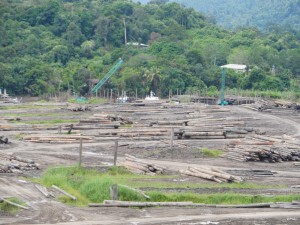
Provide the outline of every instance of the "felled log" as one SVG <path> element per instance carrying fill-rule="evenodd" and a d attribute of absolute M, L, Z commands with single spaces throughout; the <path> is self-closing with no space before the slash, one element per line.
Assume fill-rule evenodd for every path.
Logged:
<path fill-rule="evenodd" d="M 14 206 L 24 209 L 28 210 L 30 208 L 13 202 L 4 198 L 1 199 L 2 201 Z"/>
<path fill-rule="evenodd" d="M 72 199 L 73 200 L 77 200 L 77 198 L 76 197 L 72 195 L 60 188 L 55 185 L 52 185 L 53 189 L 54 188 L 65 195 L 66 195 Z"/>
<path fill-rule="evenodd" d="M 0 144 L 8 144 L 8 138 L 3 136 L 0 136 Z"/>
<path fill-rule="evenodd" d="M 235 176 L 233 176 L 220 170 L 211 168 L 194 167 L 190 167 L 186 170 L 180 170 L 179 172 L 186 175 L 197 177 L 210 180 L 215 181 L 219 183 L 226 182 L 239 182 L 243 181 L 243 179 L 239 177 Z"/>
<path fill-rule="evenodd" d="M 216 208 L 270 208 L 270 207 L 272 203 L 257 203 L 253 204 L 249 204 L 233 205 L 216 205 Z"/>
<path fill-rule="evenodd" d="M 104 200 L 103 204 L 90 203 L 89 206 L 90 207 L 150 207 L 165 206 L 163 207 L 172 206 L 190 206 L 194 203 L 190 202 L 139 202 L 123 201 L 105 200 Z"/>
<path fill-rule="evenodd" d="M 123 164 L 126 168 L 133 172 L 136 172 L 141 173 L 141 171 L 149 175 L 161 174 L 165 172 L 165 168 L 159 166 L 148 162 L 144 160 L 141 160 L 135 157 L 128 154 L 125 154 L 126 158 L 125 157 L 126 161 Z"/>
<path fill-rule="evenodd" d="M 46 188 L 42 186 L 36 184 L 35 186 L 43 195 L 47 197 L 47 198 L 52 196 L 53 197 L 54 197 L 52 193 L 48 192 Z"/>
<path fill-rule="evenodd" d="M 222 181 L 218 179 L 213 176 L 206 174 L 196 171 L 194 171 L 191 169 L 187 170 L 182 170 L 178 171 L 182 174 L 183 174 L 187 175 L 201 178 L 210 180 L 215 181 L 219 183 L 222 183 Z"/>
<path fill-rule="evenodd" d="M 85 142 L 91 142 L 93 141 L 93 137 L 77 135 L 55 135 L 57 136 L 51 135 L 29 135 L 23 137 L 23 140 L 32 142 L 43 143 L 69 143 L 80 142 L 80 138 L 81 139 Z"/>
<path fill-rule="evenodd" d="M 130 187 L 125 185 L 119 184 L 118 185 L 118 186 L 123 187 L 138 193 L 144 197 L 148 199 L 150 199 L 150 196 L 146 195 L 143 191 L 133 188 Z"/>

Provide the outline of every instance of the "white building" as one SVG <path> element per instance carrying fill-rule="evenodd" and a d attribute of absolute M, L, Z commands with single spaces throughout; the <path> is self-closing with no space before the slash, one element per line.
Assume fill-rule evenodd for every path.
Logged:
<path fill-rule="evenodd" d="M 221 68 L 232 69 L 238 72 L 246 72 L 247 70 L 247 65 L 235 64 L 229 64 L 221 66 Z"/>

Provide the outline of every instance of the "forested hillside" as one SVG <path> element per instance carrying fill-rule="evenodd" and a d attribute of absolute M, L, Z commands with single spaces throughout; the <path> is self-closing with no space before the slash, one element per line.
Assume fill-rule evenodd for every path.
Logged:
<path fill-rule="evenodd" d="M 176 2 L 195 9 L 200 12 L 204 13 L 211 18 L 215 20 L 217 24 L 227 28 L 250 27 L 257 27 L 263 30 L 270 29 L 275 25 L 280 27 L 291 28 L 299 30 L 300 28 L 300 0 L 286 0 L 282 1 L 276 0 L 209 0 L 171 0 L 168 2 Z M 151 0 L 138 0 L 142 3 L 147 3 Z M 161 0 L 155 0 L 159 2 Z"/>
<path fill-rule="evenodd" d="M 35 96 L 47 93 L 56 93 L 63 91 L 75 92 L 84 95 L 88 94 L 90 80 L 103 77 L 121 56 L 125 62 L 120 71 L 116 74 L 106 83 L 104 88 L 126 90 L 128 94 L 133 94 L 137 88 L 139 95 L 144 95 L 152 90 L 161 96 L 167 96 L 170 89 L 174 90 L 179 89 L 184 93 L 189 93 L 206 88 L 213 90 L 220 87 L 220 66 L 227 63 L 238 63 L 248 65 L 251 70 L 243 74 L 227 71 L 227 88 L 235 88 L 265 90 L 271 89 L 280 91 L 293 89 L 298 90 L 297 82 L 300 76 L 300 50 L 299 33 L 277 32 L 265 34 L 256 29 L 241 29 L 234 32 L 222 29 L 206 20 L 205 16 L 189 8 L 184 8 L 175 3 L 157 5 L 153 4 L 144 5 L 122 0 L 1 0 L 0 7 L 0 88 L 6 88 L 10 94 Z M 137 42 L 148 44 L 148 48 L 143 48 L 131 46 L 125 47 L 124 28 L 124 18 L 126 27 L 126 38 L 128 42 Z"/>

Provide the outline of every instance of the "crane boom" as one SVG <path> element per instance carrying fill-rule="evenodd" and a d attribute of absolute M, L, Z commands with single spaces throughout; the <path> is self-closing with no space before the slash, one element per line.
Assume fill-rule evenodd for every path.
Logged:
<path fill-rule="evenodd" d="M 96 93 L 105 83 L 119 68 L 120 70 L 120 68 L 124 62 L 122 59 L 120 59 L 117 64 L 115 64 L 103 78 L 95 85 L 93 89 L 92 88 L 93 93 Z"/>

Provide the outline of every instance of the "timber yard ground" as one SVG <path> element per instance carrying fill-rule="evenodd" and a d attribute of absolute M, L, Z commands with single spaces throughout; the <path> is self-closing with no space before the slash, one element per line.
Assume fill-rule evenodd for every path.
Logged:
<path fill-rule="evenodd" d="M 300 111 L 282 107 L 259 111 L 255 104 L 249 107 L 244 105 L 234 106 L 211 106 L 195 103 L 179 104 L 161 102 L 141 104 L 114 104 L 90 105 L 89 110 L 75 111 L 77 106 L 68 106 L 64 103 L 48 103 L 0 104 L 0 135 L 8 138 L 9 144 L 0 144 L 0 161 L 12 154 L 21 158 L 34 160 L 39 166 L 39 170 L 30 169 L 22 171 L 15 169 L 9 173 L 3 171 L 0 175 L 0 199 L 10 195 L 25 202 L 29 209 L 23 209 L 12 215 L 0 211 L 0 224 L 118 224 L 262 224 L 300 224 L 300 209 L 295 207 L 257 208 L 180 207 L 128 207 L 104 207 L 98 208 L 73 206 L 62 203 L 55 198 L 48 198 L 38 191 L 31 179 L 41 176 L 48 167 L 76 165 L 78 161 L 80 137 L 85 138 L 83 142 L 82 167 L 104 168 L 112 165 L 116 139 L 118 139 L 118 150 L 117 165 L 124 165 L 126 159 L 125 154 L 129 154 L 143 160 L 166 168 L 169 174 L 176 175 L 175 179 L 165 179 L 170 185 L 184 181 L 193 184 L 190 188 L 182 188 L 154 187 L 165 192 L 191 192 L 203 194 L 232 192 L 259 196 L 300 195 L 300 168 L 293 157 L 287 161 L 276 158 L 259 158 L 263 161 L 258 161 L 254 153 L 249 154 L 254 161 L 243 161 L 250 156 L 242 153 L 259 149 L 263 151 L 268 145 L 260 147 L 254 143 L 265 141 L 275 143 L 279 153 L 283 145 L 293 146 L 294 151 L 299 153 L 300 123 Z M 200 186 L 204 184 L 213 186 L 216 182 L 178 173 L 178 171 L 198 166 L 215 167 L 241 177 L 251 184 L 270 186 L 270 188 L 245 189 L 237 188 L 230 190 L 226 188 L 207 188 Z M 207 158 L 199 149 L 218 149 L 224 151 L 224 155 L 214 158 Z M 146 184 L 140 189 L 146 192 L 153 189 Z M 74 124 L 70 135 L 66 134 L 70 128 L 70 124 Z M 173 144 L 170 136 L 173 129 L 174 137 Z M 158 181 L 164 179 L 159 175 Z M 263 171 L 261 174 L 254 171 Z"/>

